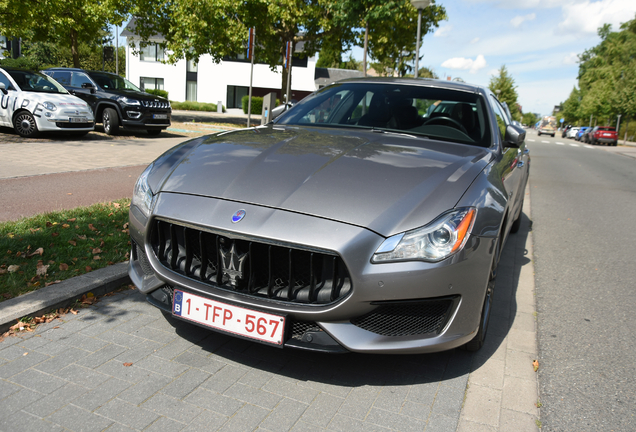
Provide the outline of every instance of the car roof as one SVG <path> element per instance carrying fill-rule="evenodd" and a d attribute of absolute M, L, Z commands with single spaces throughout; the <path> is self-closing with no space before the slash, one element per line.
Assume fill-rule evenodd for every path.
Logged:
<path fill-rule="evenodd" d="M 340 80 L 338 83 L 375 83 L 394 84 L 417 85 L 427 87 L 431 87 L 455 90 L 478 93 L 492 93 L 486 86 L 477 85 L 454 81 L 443 80 L 439 79 L 425 78 L 383 77 L 357 77 Z"/>
<path fill-rule="evenodd" d="M 117 75 L 111 72 L 101 71 L 87 70 L 79 68 L 56 67 L 51 67 L 53 68 L 48 68 L 44 70 L 47 71 L 73 71 L 82 72 L 97 73 L 104 74 Z"/>

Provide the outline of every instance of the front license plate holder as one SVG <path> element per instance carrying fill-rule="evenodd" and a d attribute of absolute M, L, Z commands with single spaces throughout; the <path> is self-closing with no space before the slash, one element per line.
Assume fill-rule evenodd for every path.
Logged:
<path fill-rule="evenodd" d="M 87 123 L 87 118 L 85 117 L 70 117 L 69 120 L 70 123 Z"/>
<path fill-rule="evenodd" d="M 218 301 L 175 289 L 173 299 L 172 311 L 173 315 L 219 331 L 228 333 L 282 348 L 285 331 L 285 316 L 262 312 Z"/>
<path fill-rule="evenodd" d="M 167 114 L 153 114 L 153 119 L 166 119 L 168 118 Z"/>

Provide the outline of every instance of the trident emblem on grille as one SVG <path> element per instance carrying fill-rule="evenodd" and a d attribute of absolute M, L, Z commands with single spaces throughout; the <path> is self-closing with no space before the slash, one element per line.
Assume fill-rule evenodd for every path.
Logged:
<path fill-rule="evenodd" d="M 235 243 L 233 242 L 228 252 L 228 250 L 221 246 L 220 249 L 220 253 L 222 260 L 222 269 L 223 275 L 228 276 L 230 280 L 230 284 L 235 288 L 238 284 L 238 280 L 243 278 L 243 268 L 247 257 L 247 253 L 239 254 L 236 249 Z"/>

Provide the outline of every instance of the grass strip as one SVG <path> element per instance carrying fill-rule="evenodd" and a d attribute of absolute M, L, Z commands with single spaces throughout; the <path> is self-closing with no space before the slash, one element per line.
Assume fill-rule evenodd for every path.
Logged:
<path fill-rule="evenodd" d="M 128 223 L 129 198 L 116 201 L 38 215 L 20 220 L 0 223 L 0 302 L 79 275 L 120 262 L 128 260 L 130 247 Z"/>

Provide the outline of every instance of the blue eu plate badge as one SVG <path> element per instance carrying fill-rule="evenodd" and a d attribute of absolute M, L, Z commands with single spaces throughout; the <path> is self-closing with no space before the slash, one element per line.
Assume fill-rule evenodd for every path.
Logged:
<path fill-rule="evenodd" d="M 183 309 L 182 304 L 183 299 L 183 295 L 181 291 L 176 291 L 176 289 L 174 293 L 173 312 L 174 314 L 180 316 Z"/>

